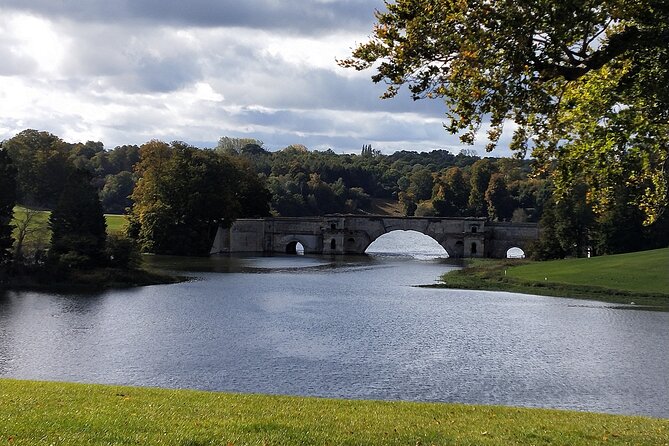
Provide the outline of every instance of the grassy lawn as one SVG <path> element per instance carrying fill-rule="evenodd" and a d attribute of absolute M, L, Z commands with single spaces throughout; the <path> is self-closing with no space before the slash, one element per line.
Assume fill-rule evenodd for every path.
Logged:
<path fill-rule="evenodd" d="M 189 391 L 74 384 L 0 380 L 0 444 L 17 445 L 118 445 L 125 444 L 190 446 L 213 445 L 340 445 L 427 445 L 434 444 L 473 445 L 669 445 L 669 420 L 537 409 L 421 403 L 353 401 L 277 396 L 245 395 Z"/>
<path fill-rule="evenodd" d="M 664 293 L 669 294 L 669 248 L 617 255 L 555 261 L 537 262 L 508 269 L 508 277 L 532 281 L 547 281 L 559 283 L 596 286 L 642 293 Z"/>
<path fill-rule="evenodd" d="M 127 216 L 123 215 L 105 214 L 105 216 L 107 227 L 107 233 L 110 234 L 117 234 L 115 235 L 123 234 L 125 231 L 127 223 Z"/>
<path fill-rule="evenodd" d="M 542 295 L 591 299 L 615 303 L 632 303 L 669 312 L 669 248 L 656 250 L 583 259 L 571 259 L 543 262 L 533 262 L 508 259 L 504 260 L 482 259 L 472 261 L 465 269 L 451 272 L 442 276 L 442 282 L 434 287 L 508 291 Z"/>
<path fill-rule="evenodd" d="M 26 222 L 26 218 L 31 218 L 27 224 L 29 230 L 26 239 L 26 244 L 30 245 L 36 242 L 43 243 L 44 240 L 50 240 L 51 234 L 48 224 L 50 211 L 44 210 L 33 211 L 17 205 L 14 209 L 14 216 L 13 223 L 15 227 L 14 232 L 15 239 L 18 233 L 18 227 L 22 222 Z M 105 214 L 108 234 L 122 234 L 127 223 L 127 217 L 123 215 Z M 28 217 L 29 212 L 34 215 Z"/>

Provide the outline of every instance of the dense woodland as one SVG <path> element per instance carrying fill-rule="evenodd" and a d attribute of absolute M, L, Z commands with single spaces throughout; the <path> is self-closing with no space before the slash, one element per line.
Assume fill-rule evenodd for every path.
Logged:
<path fill-rule="evenodd" d="M 481 158 L 466 149 L 457 154 L 442 149 L 429 152 L 400 151 L 387 156 L 364 144 L 357 154 L 337 154 L 332 151 L 313 151 L 296 144 L 277 151 L 267 151 L 259 140 L 222 137 L 216 147 L 200 149 L 181 142 L 149 141 L 141 146 L 123 145 L 106 151 L 101 142 L 69 143 L 48 132 L 26 130 L 3 142 L 0 152 L 2 187 L 0 250 L 5 268 L 13 262 L 28 265 L 48 264 L 63 269 L 102 265 L 126 266 L 137 263 L 136 248 L 143 252 L 184 255 L 207 255 L 218 225 L 229 225 L 234 219 L 242 217 L 325 215 L 335 213 L 375 213 L 392 211 L 404 215 L 448 217 L 484 216 L 496 221 L 539 222 L 544 235 L 531 252 L 538 259 L 584 256 L 589 248 L 594 254 L 608 254 L 669 245 L 669 225 L 665 214 L 652 225 L 644 226 L 644 215 L 626 196 L 624 186 L 620 186 L 618 203 L 607 212 L 598 214 L 588 202 L 588 191 L 584 184 L 555 200 L 551 180 L 533 173 L 533 161 L 510 158 Z M 21 247 L 24 231 L 15 238 L 17 222 L 10 226 L 11 210 L 16 203 L 31 209 L 52 209 L 49 225 L 53 234 L 48 252 Z M 126 238 L 107 238 L 102 213 L 127 213 L 129 223 Z M 27 225 L 19 220 L 18 225 L 25 230 Z"/>

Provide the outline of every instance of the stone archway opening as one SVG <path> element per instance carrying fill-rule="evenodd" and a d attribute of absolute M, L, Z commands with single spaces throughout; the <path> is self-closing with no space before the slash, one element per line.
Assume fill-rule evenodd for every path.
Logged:
<path fill-rule="evenodd" d="M 291 241 L 286 247 L 286 254 L 297 255 L 304 255 L 304 246 L 298 241 Z"/>
<path fill-rule="evenodd" d="M 395 230 L 382 235 L 377 238 L 365 249 L 365 254 L 385 256 L 407 256 L 420 259 L 441 258 L 449 257 L 449 252 L 433 238 L 420 232 L 409 230 Z"/>
<path fill-rule="evenodd" d="M 518 247 L 512 247 L 507 250 L 506 254 L 506 258 L 511 258 L 521 259 L 526 257 L 525 251 Z"/>

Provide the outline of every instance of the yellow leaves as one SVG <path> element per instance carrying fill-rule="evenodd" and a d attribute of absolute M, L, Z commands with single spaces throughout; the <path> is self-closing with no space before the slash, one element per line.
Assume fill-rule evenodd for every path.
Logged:
<path fill-rule="evenodd" d="M 478 58 L 480 53 L 481 52 L 477 50 L 473 50 L 465 49 L 460 52 L 462 58 L 468 60 L 473 60 Z"/>

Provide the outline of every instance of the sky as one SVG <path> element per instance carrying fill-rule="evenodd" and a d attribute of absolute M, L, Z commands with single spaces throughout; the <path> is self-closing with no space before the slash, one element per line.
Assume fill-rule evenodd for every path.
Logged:
<path fill-rule="evenodd" d="M 277 150 L 292 144 L 302 144 L 311 149 L 350 153 L 359 152 L 364 143 L 387 154 L 399 150 L 451 150 L 472 149 L 483 155 L 484 138 L 472 146 L 464 146 L 443 128 L 445 104 L 438 100 L 412 101 L 404 90 L 396 99 L 380 100 L 386 86 L 371 82 L 372 70 L 360 72 L 339 67 L 335 60 L 346 58 L 357 44 L 367 41 L 374 23 L 374 11 L 385 9 L 381 0 L 0 0 L 0 141 L 11 137 L 26 128 L 48 131 L 70 142 L 102 141 L 107 149 L 124 144 L 141 144 L 152 139 L 184 141 L 199 147 L 214 147 L 221 136 L 259 139 L 267 149 Z M 509 155 L 502 148 L 495 155 Z"/>

